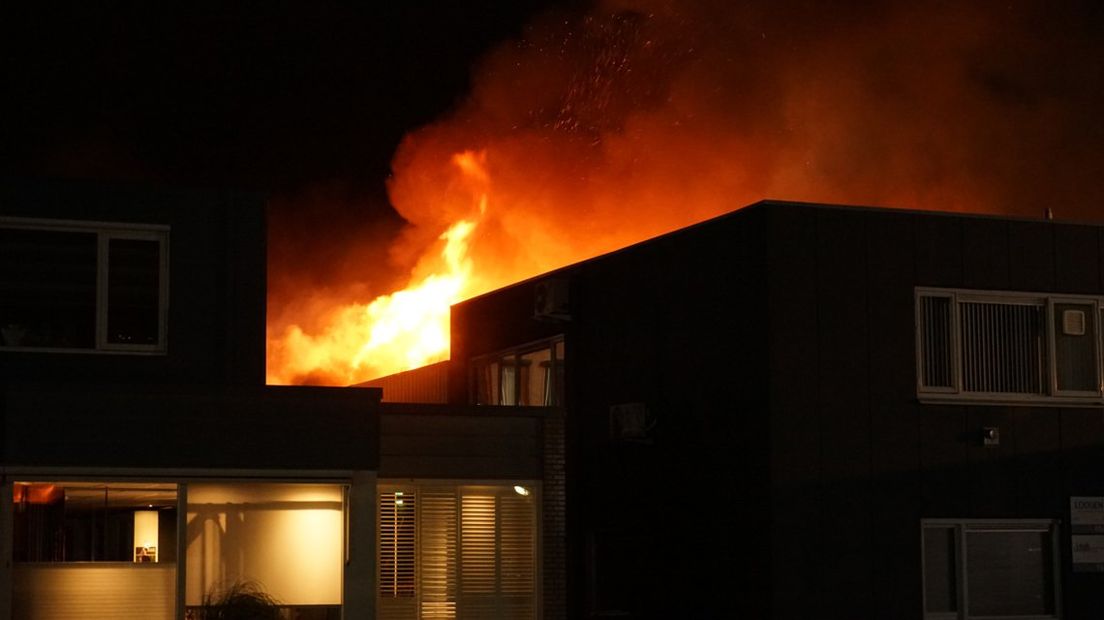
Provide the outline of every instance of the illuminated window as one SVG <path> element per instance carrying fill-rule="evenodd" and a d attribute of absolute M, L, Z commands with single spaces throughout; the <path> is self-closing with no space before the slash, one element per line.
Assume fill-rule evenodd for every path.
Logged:
<path fill-rule="evenodd" d="M 383 484 L 379 495 L 378 564 L 378 617 L 388 619 L 512 618 L 520 620 L 537 617 L 537 500 L 530 486 L 496 485 L 428 485 L 393 487 Z"/>
<path fill-rule="evenodd" d="M 563 404 L 564 382 L 564 341 L 562 337 L 552 339 L 488 356 L 476 358 L 472 363 L 474 398 L 476 404 L 527 406 L 555 406 Z"/>
<path fill-rule="evenodd" d="M 176 605 L 177 545 L 177 485 L 154 483 L 37 482 L 17 482 L 13 484 L 13 539 L 12 598 L 13 618 L 140 617 L 153 620 L 174 618 Z"/>
<path fill-rule="evenodd" d="M 333 484 L 229 483 L 189 483 L 187 501 L 186 606 L 193 610 L 203 603 L 205 597 L 216 596 L 239 582 L 256 584 L 285 608 L 286 617 L 335 618 L 341 614 L 345 537 L 344 487 Z"/>
<path fill-rule="evenodd" d="M 0 220 L 0 347 L 10 349 L 65 351 L 160 352 L 165 350 L 168 270 L 167 250 L 168 228 L 158 226 L 45 221 L 4 218 Z"/>
<path fill-rule="evenodd" d="M 963 620 L 988 617 L 1013 618 L 1059 618 L 1057 539 L 1057 522 L 1052 520 L 962 520 L 932 519 L 922 522 L 923 601 L 925 618 Z"/>
<path fill-rule="evenodd" d="M 1100 324 L 1101 300 L 1095 297 L 937 289 L 916 289 L 917 390 L 921 399 L 1048 403 L 1102 402 Z"/>

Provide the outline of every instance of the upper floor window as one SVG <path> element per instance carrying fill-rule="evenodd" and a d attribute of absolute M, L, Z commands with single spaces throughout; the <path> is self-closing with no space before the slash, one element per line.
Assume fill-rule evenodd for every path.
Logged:
<path fill-rule="evenodd" d="M 167 227 L 157 226 L 0 218 L 0 348 L 28 350 L 161 352 L 165 351 L 168 292 Z"/>
<path fill-rule="evenodd" d="M 563 378 L 564 340 L 562 336 L 502 352 L 477 358 L 472 361 L 474 398 L 476 404 L 527 406 L 557 406 L 563 403 Z"/>
<path fill-rule="evenodd" d="M 960 400 L 1023 403 L 1097 404 L 1102 401 L 1101 362 L 1101 298 L 1090 296 L 917 288 L 916 295 L 917 383 L 919 397 L 928 400 Z"/>

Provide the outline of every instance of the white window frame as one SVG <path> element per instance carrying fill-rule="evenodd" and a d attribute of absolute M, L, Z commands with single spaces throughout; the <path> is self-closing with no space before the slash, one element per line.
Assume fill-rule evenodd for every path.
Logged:
<path fill-rule="evenodd" d="M 1104 306 L 1104 296 L 1088 295 L 916 287 L 914 293 L 914 327 L 916 374 L 915 379 L 918 399 L 925 403 L 958 402 L 973 404 L 998 404 L 1036 406 L 1040 405 L 1061 406 L 1098 406 L 1104 404 L 1104 364 L 1102 360 L 1102 310 Z M 1044 341 L 1042 348 L 1046 355 L 1043 382 L 1044 394 L 993 392 L 971 392 L 964 389 L 962 362 L 961 305 L 969 302 L 1030 305 L 1043 307 Z M 1055 348 L 1055 305 L 1064 303 L 1086 304 L 1092 307 L 1090 320 L 1095 330 L 1094 355 L 1097 389 L 1093 391 L 1059 390 Z M 951 306 L 951 333 L 950 337 L 952 386 L 925 386 L 923 380 L 924 355 L 921 316 L 921 300 L 925 297 L 949 298 Z"/>
<path fill-rule="evenodd" d="M 962 519 L 933 518 L 921 520 L 920 534 L 921 584 L 921 599 L 924 620 L 969 620 L 973 619 L 996 620 L 1059 620 L 1063 617 L 1061 585 L 1061 562 L 1059 546 L 1059 521 L 1055 519 L 988 519 L 966 518 Z M 1050 615 L 974 616 L 969 615 L 969 585 L 967 577 L 967 534 L 971 532 L 983 532 L 987 531 L 1020 532 L 1049 532 L 1051 539 L 1051 563 L 1054 600 L 1053 604 L 1054 614 Z M 927 529 L 952 529 L 954 534 L 955 566 L 956 612 L 928 612 L 927 607 L 927 573 L 925 561 L 924 534 Z"/>
<path fill-rule="evenodd" d="M 95 233 L 97 240 L 95 340 L 93 348 L 61 347 L 29 347 L 0 345 L 1 351 L 67 353 L 145 354 L 162 355 L 167 353 L 169 293 L 169 226 L 164 225 L 6 217 L 0 217 L 0 228 L 62 232 Z M 127 239 L 159 242 L 158 335 L 154 344 L 109 343 L 107 331 L 109 301 L 108 297 L 109 271 L 109 246 L 112 239 Z"/>
<path fill-rule="evenodd" d="M 1055 295 L 1047 298 L 1047 313 L 1048 359 L 1053 362 L 1049 364 L 1050 376 L 1050 393 L 1059 396 L 1068 396 L 1082 398 L 1102 398 L 1101 367 L 1101 353 L 1100 316 L 1101 301 L 1098 297 Z M 1095 374 L 1098 388 L 1094 391 L 1062 390 L 1058 387 L 1058 367 L 1054 362 L 1057 358 L 1056 350 L 1057 342 L 1055 335 L 1057 316 L 1055 308 L 1059 304 L 1078 304 L 1090 306 L 1089 317 L 1095 335 L 1093 357 L 1095 365 Z"/>

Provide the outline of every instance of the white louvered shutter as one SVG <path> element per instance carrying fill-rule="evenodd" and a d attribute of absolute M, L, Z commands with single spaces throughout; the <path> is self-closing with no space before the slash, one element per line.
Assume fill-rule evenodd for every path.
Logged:
<path fill-rule="evenodd" d="M 415 555 L 416 545 L 416 497 L 414 493 L 404 492 L 389 492 L 379 494 L 379 524 L 378 565 L 379 569 L 378 618 L 382 620 L 416 620 L 417 614 Z"/>
<path fill-rule="evenodd" d="M 422 620 L 451 620 L 457 618 L 457 569 L 456 562 L 457 528 L 456 492 L 447 490 L 425 490 L 421 492 L 419 541 L 420 605 Z"/>
<path fill-rule="evenodd" d="M 461 619 L 495 618 L 497 610 L 495 597 L 497 576 L 496 555 L 496 499 L 494 495 L 464 495 L 461 499 Z"/>
<path fill-rule="evenodd" d="M 378 617 L 384 620 L 427 620 L 484 619 L 523 620 L 536 618 L 537 548 L 536 504 L 533 497 L 518 496 L 510 487 L 486 487 L 428 486 L 402 492 L 384 492 L 379 495 L 379 568 Z"/>
<path fill-rule="evenodd" d="M 494 494 L 466 494 L 461 497 L 461 584 L 460 617 L 467 620 L 501 619 L 522 620 L 535 617 L 536 541 L 535 507 L 531 497 L 518 496 L 510 490 Z"/>
<path fill-rule="evenodd" d="M 499 587 L 502 612 L 499 617 L 506 618 L 536 618 L 535 600 L 536 582 L 536 523 L 534 503 L 531 497 L 523 497 L 512 493 L 499 498 L 498 522 L 499 538 L 498 546 L 499 562 Z"/>

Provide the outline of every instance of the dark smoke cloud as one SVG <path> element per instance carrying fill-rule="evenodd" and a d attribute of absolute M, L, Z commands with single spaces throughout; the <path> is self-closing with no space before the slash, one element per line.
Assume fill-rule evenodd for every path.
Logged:
<path fill-rule="evenodd" d="M 394 157 L 388 188 L 391 203 L 407 223 L 390 247 L 391 273 L 422 278 L 420 254 L 440 245 L 439 234 L 459 219 L 478 221 L 469 255 L 480 292 L 768 198 L 1034 216 L 1050 207 L 1061 219 L 1102 219 L 1104 159 L 1102 155 L 1101 10 L 1090 4 L 1041 2 L 871 2 L 865 3 L 771 2 L 610 0 L 585 12 L 548 13 L 484 58 L 474 73 L 471 92 L 452 113 L 406 136 Z M 315 321 L 321 343 L 343 332 L 325 327 L 325 319 L 373 289 L 352 270 L 346 287 L 317 288 L 287 316 Z M 489 184 L 460 173 L 452 158 L 465 150 L 486 167 Z M 336 381 L 326 370 L 307 370 L 305 380 Z M 365 273 L 381 271 L 377 262 L 365 264 Z M 353 236 L 350 247 L 362 248 L 366 240 Z M 282 333 L 280 322 L 270 322 L 270 333 Z M 477 196 L 487 193 L 485 214 Z"/>
<path fill-rule="evenodd" d="M 672 1 L 608 1 L 585 15 L 551 15 L 533 23 L 521 40 L 508 42 L 484 60 L 476 74 L 472 95 L 453 115 L 410 135 L 395 158 L 391 196 L 398 211 L 415 225 L 436 229 L 455 215 L 414 187 L 435 180 L 432 163 L 461 148 L 486 149 L 500 202 L 520 206 L 570 243 L 578 228 L 600 231 L 625 225 L 627 215 L 666 212 L 657 222 L 645 217 L 638 234 L 649 234 L 767 197 L 928 209 L 1035 215 L 1050 206 L 1062 218 L 1100 219 L 1104 192 L 1102 42 L 1104 14 L 1097 4 L 1070 2 L 872 2 L 865 3 Z"/>

